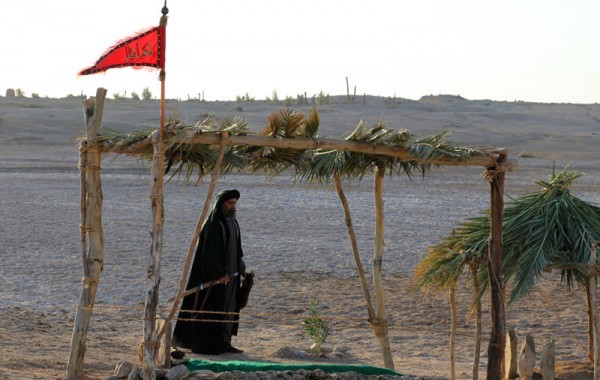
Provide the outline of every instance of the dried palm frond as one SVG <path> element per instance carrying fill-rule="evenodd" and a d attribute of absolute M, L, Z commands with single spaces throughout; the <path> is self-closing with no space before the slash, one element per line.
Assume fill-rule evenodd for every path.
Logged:
<path fill-rule="evenodd" d="M 104 127 L 102 134 L 99 134 L 90 142 L 100 144 L 105 152 L 109 153 L 116 152 L 140 142 L 150 136 L 153 130 L 135 131 L 133 132 L 123 133 Z M 153 149 L 150 143 L 145 149 L 137 151 L 133 155 L 142 159 L 151 159 L 153 154 Z"/>
<path fill-rule="evenodd" d="M 380 122 L 371 127 L 361 120 L 355 130 L 344 139 L 351 141 L 362 142 L 377 145 L 388 145 L 407 149 L 414 156 L 416 160 L 407 160 L 383 155 L 367 154 L 336 150 L 317 150 L 308 166 L 299 167 L 296 175 L 300 180 L 311 183 L 316 182 L 327 182 L 336 174 L 350 178 L 362 178 L 365 174 L 373 172 L 376 167 L 383 168 L 391 174 L 399 174 L 404 173 L 410 176 L 416 171 L 420 171 L 423 175 L 429 170 L 431 165 L 422 161 L 441 158 L 450 158 L 464 160 L 479 152 L 472 148 L 455 147 L 445 141 L 449 131 L 447 131 L 420 139 L 414 139 L 414 135 L 410 131 L 403 129 L 398 130 L 385 128 L 384 124 Z"/>
<path fill-rule="evenodd" d="M 413 156 L 422 160 L 432 160 L 442 158 L 453 158 L 461 161 L 465 161 L 471 156 L 481 154 L 478 150 L 472 147 L 458 147 L 448 144 L 446 140 L 451 131 L 447 130 L 441 132 L 441 133 L 419 139 L 410 145 L 410 152 Z"/>
<path fill-rule="evenodd" d="M 465 159 L 480 152 L 471 148 L 455 147 L 446 142 L 447 132 L 419 139 L 415 139 L 412 133 L 405 129 L 396 130 L 385 128 L 382 122 L 370 127 L 362 120 L 351 134 L 345 140 L 397 147 L 408 150 L 416 159 L 409 160 L 378 154 L 365 154 L 339 150 L 324 150 L 281 148 L 249 146 L 234 146 L 226 148 L 221 174 L 227 174 L 234 170 L 240 170 L 248 168 L 253 171 L 261 169 L 267 173 L 274 175 L 290 167 L 295 167 L 296 177 L 308 182 L 329 181 L 335 174 L 352 178 L 360 178 L 378 168 L 393 174 L 405 173 L 410 176 L 417 170 L 424 174 L 429 170 L 431 165 L 423 161 L 441 158 Z M 195 144 L 192 139 L 199 134 L 228 132 L 232 135 L 248 135 L 248 126 L 246 121 L 238 117 L 232 120 L 228 118 L 219 124 L 214 116 L 210 115 L 194 125 L 185 127 L 175 116 L 169 119 L 165 136 L 165 156 L 167 173 L 174 167 L 171 177 L 182 174 L 188 180 L 195 170 L 201 177 L 212 170 L 216 161 L 218 147 L 205 144 Z M 287 109 L 269 116 L 267 125 L 260 135 L 276 139 L 318 138 L 320 119 L 315 107 L 308 115 Z M 98 137 L 110 150 L 124 152 L 123 148 L 129 147 L 149 136 L 151 131 L 131 133 L 123 135 L 108 133 Z M 150 144 L 143 145 L 142 149 L 138 146 L 129 153 L 144 158 L 152 158 L 153 150 Z"/>
<path fill-rule="evenodd" d="M 286 109 L 270 115 L 266 126 L 260 135 L 280 139 L 307 138 L 314 138 L 318 136 L 319 122 L 319 117 L 315 107 L 308 116 L 290 109 Z M 300 167 L 305 166 L 312 156 L 312 150 L 265 147 L 247 147 L 242 150 L 245 155 L 251 155 L 252 159 L 250 163 L 251 170 L 256 171 L 261 169 L 267 173 L 273 174 L 277 174 L 291 166 Z"/>
<path fill-rule="evenodd" d="M 453 230 L 451 235 L 445 238 L 439 243 L 429 248 L 428 254 L 416 267 L 414 283 L 416 287 L 428 290 L 438 290 L 447 289 L 457 283 L 466 265 L 470 263 L 477 265 L 486 262 L 489 233 L 489 216 L 482 216 L 466 220 L 458 230 Z"/>
<path fill-rule="evenodd" d="M 171 176 L 183 174 L 188 181 L 196 169 L 200 178 L 213 170 L 218 157 L 219 147 L 206 144 L 196 144 L 192 143 L 193 138 L 198 134 L 227 132 L 231 135 L 244 135 L 248 133 L 248 122 L 239 116 L 233 119 L 227 118 L 219 124 L 214 116 L 210 116 L 192 126 L 177 129 L 165 141 L 166 148 L 165 158 L 167 162 L 166 171 L 175 163 L 179 164 Z M 234 146 L 228 146 L 225 150 L 220 173 L 224 175 L 229 173 L 233 170 L 242 170 L 247 164 L 248 158 L 241 154 L 238 148 Z"/>
<path fill-rule="evenodd" d="M 429 248 L 428 253 L 424 259 L 420 261 L 416 268 L 416 273 L 414 285 L 418 288 L 423 288 L 428 291 L 431 290 L 438 290 L 447 289 L 457 283 L 461 275 L 466 264 L 465 256 L 460 248 L 460 239 L 453 235 L 444 239 L 441 243 Z"/>

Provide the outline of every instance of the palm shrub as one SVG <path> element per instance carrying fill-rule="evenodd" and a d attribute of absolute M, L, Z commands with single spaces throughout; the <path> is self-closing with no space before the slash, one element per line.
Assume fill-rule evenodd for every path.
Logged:
<path fill-rule="evenodd" d="M 600 207 L 586 202 L 574 196 L 571 192 L 571 186 L 575 180 L 584 174 L 569 170 L 567 166 L 560 173 L 553 169 L 548 181 L 533 181 L 542 187 L 540 191 L 509 200 L 506 205 L 503 216 L 503 254 L 502 273 L 503 281 L 512 285 L 509 303 L 514 303 L 532 290 L 535 280 L 542 277 L 547 270 L 554 269 L 559 270 L 569 289 L 576 284 L 583 285 L 587 277 L 587 270 L 590 259 L 592 243 L 600 240 Z M 482 265 L 487 262 L 487 247 L 490 225 L 488 209 L 479 216 L 468 219 L 454 233 L 429 249 L 428 255 L 416 267 L 415 283 L 417 287 L 432 290 L 445 289 L 458 282 L 465 266 L 470 263 L 479 264 L 479 299 L 485 291 L 489 280 L 488 265 Z"/>
<path fill-rule="evenodd" d="M 319 303 L 317 299 L 312 299 L 309 311 L 309 316 L 303 320 L 304 330 L 302 335 L 302 339 L 308 336 L 313 340 L 315 345 L 314 352 L 317 356 L 322 356 L 322 347 L 330 333 L 330 329 L 327 323 L 322 318 L 318 307 Z"/>
<path fill-rule="evenodd" d="M 584 174 L 571 171 L 567 167 L 558 173 L 555 168 L 547 181 L 534 181 L 543 188 L 536 193 L 517 198 L 510 206 L 515 209 L 504 223 L 505 242 L 508 246 L 503 266 L 503 271 L 507 277 L 514 277 L 514 285 L 511 295 L 511 302 L 520 298 L 530 291 L 536 278 L 541 277 L 547 269 L 556 269 L 561 271 L 561 275 L 570 289 L 575 283 L 583 285 L 588 275 L 587 268 L 590 261 L 592 243 L 600 240 L 600 207 L 586 202 L 574 196 L 571 192 L 572 183 Z"/>

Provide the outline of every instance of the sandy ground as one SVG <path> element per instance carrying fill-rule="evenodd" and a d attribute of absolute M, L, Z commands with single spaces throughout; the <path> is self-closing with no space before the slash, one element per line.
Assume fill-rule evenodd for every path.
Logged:
<path fill-rule="evenodd" d="M 76 140 L 84 128 L 80 100 L 0 99 L 0 377 L 7 379 L 39 379 L 64 378 L 75 312 L 81 289 L 82 266 L 79 242 L 79 181 Z M 380 346 L 365 321 L 366 309 L 337 194 L 326 186 L 293 184 L 288 174 L 268 180 L 260 174 L 239 174 L 220 179 L 217 190 L 236 187 L 242 194 L 238 209 L 247 266 L 258 274 L 248 307 L 243 312 L 240 333 L 233 344 L 246 352 L 221 356 L 216 359 L 297 361 L 289 352 L 307 347 L 312 343 L 302 338 L 301 320 L 313 299 L 319 300 L 321 313 L 331 319 L 332 333 L 327 344 L 347 352 L 345 356 L 320 360 L 382 365 Z M 565 165 L 588 174 L 577 182 L 572 192 L 589 202 L 600 203 L 600 148 L 600 106 L 467 101 L 452 97 L 433 97 L 418 102 L 401 99 L 386 105 L 381 98 L 367 98 L 367 104 L 333 104 L 319 107 L 322 136 L 341 137 L 350 132 L 362 117 L 370 124 L 382 120 L 390 128 L 407 128 L 420 136 L 451 128 L 453 140 L 466 144 L 507 147 L 512 158 L 524 150 L 534 158 L 518 158 L 519 170 L 506 176 L 506 195 L 513 196 L 537 190 L 532 179 L 546 179 L 554 161 L 560 169 Z M 481 168 L 437 168 L 425 177 L 389 176 L 385 182 L 385 240 L 384 268 L 386 303 L 395 366 L 399 372 L 431 378 L 449 378 L 449 304 L 447 294 L 425 295 L 410 288 L 414 268 L 431 244 L 435 243 L 461 221 L 490 206 L 488 185 L 480 176 Z M 85 368 L 91 379 L 109 376 L 118 360 L 135 360 L 142 335 L 141 317 L 145 291 L 145 270 L 150 249 L 149 165 L 128 158 L 108 156 L 103 163 L 105 264 L 97 297 L 97 305 L 88 335 Z M 541 282 L 538 290 L 507 311 L 507 328 L 515 328 L 521 342 L 527 332 L 533 335 L 538 350 L 551 339 L 556 339 L 558 379 L 591 379 L 587 357 L 587 318 L 583 293 L 576 289 L 570 294 L 555 272 Z M 165 186 L 165 229 L 160 304 L 166 306 L 176 291 L 183 264 L 206 193 L 208 181 L 193 186 L 174 179 Z M 225 102 L 204 103 L 170 101 L 168 109 L 190 124 L 211 113 L 219 117 L 238 114 L 248 119 L 253 130 L 261 129 L 268 114 L 284 106 Z M 369 178 L 345 185 L 365 269 L 370 276 L 374 228 L 372 182 Z M 108 101 L 105 107 L 104 127 L 121 131 L 154 128 L 159 120 L 156 102 Z M 471 377 L 475 320 L 468 315 L 470 291 L 466 284 L 458 290 L 459 308 L 457 374 L 462 380 Z M 487 343 L 484 339 L 479 375 L 485 377 Z M 489 337 L 489 304 L 484 304 L 484 338 Z"/>

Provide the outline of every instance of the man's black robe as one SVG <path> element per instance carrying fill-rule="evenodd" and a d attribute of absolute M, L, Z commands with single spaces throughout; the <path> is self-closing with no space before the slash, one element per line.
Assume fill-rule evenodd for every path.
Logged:
<path fill-rule="evenodd" d="M 199 238 L 198 244 L 186 290 L 196 287 L 207 282 L 216 280 L 226 275 L 229 262 L 229 239 L 237 239 L 237 268 L 243 271 L 241 240 L 238 227 L 238 236 L 231 236 L 226 220 L 222 212 L 222 206 L 225 201 L 232 198 L 239 198 L 238 190 L 226 190 L 219 193 L 212 210 L 202 228 Z M 224 339 L 225 322 L 198 322 L 179 320 L 176 323 L 173 335 L 173 347 L 190 348 L 193 352 L 204 353 L 221 353 L 231 344 Z M 221 312 L 225 310 L 225 293 L 227 285 L 217 284 L 184 298 L 182 304 L 178 319 L 222 320 L 227 319 L 223 315 L 202 313 L 189 313 L 184 310 L 216 311 Z M 230 284 L 239 290 L 240 282 L 240 276 L 231 278 Z M 231 335 L 237 335 L 238 323 L 234 322 L 231 331 Z M 234 311 L 240 312 L 237 306 Z"/>

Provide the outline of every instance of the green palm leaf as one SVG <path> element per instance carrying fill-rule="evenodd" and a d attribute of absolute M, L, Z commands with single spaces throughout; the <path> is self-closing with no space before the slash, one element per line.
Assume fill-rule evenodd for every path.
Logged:
<path fill-rule="evenodd" d="M 583 284 L 586 279 L 592 243 L 600 239 L 600 208 L 579 199 L 571 194 L 570 188 L 574 180 L 583 175 L 565 169 L 558 174 L 554 169 L 548 181 L 535 181 L 542 187 L 540 191 L 509 200 L 506 205 L 503 216 L 503 252 L 502 277 L 505 283 L 510 281 L 512 285 L 510 303 L 515 302 L 532 290 L 535 280 L 542 277 L 547 270 L 555 269 L 560 271 L 569 288 L 576 284 Z M 418 265 L 416 273 L 416 284 L 425 289 L 436 289 L 445 288 L 457 281 L 458 266 L 463 265 L 458 261 L 451 261 L 444 257 L 461 251 L 465 258 L 470 255 L 485 264 L 487 257 L 487 244 L 489 233 L 489 210 L 485 210 L 481 217 L 470 219 L 463 223 L 456 233 L 432 248 L 429 255 Z M 485 290 L 489 276 L 487 265 L 482 265 L 479 272 L 481 288 L 480 297 Z M 446 252 L 434 252 L 445 249 Z"/>

